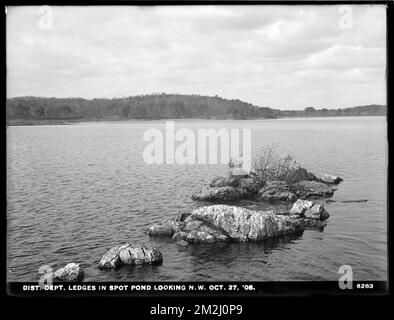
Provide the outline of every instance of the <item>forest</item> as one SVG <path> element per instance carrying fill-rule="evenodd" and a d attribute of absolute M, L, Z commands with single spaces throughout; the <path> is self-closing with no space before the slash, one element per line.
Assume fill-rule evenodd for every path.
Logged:
<path fill-rule="evenodd" d="M 34 97 L 30 96 L 10 98 L 6 100 L 6 121 L 19 120 L 54 120 L 77 121 L 144 119 L 148 120 L 163 119 L 258 119 L 263 118 L 270 119 L 286 117 L 358 116 L 373 115 L 386 115 L 386 105 L 371 105 L 340 109 L 316 109 L 312 107 L 308 107 L 303 110 L 280 110 L 267 107 L 261 107 L 236 99 L 225 99 L 218 96 L 183 95 L 162 93 L 160 94 L 141 95 L 121 98 L 105 99 L 62 98 Z"/>

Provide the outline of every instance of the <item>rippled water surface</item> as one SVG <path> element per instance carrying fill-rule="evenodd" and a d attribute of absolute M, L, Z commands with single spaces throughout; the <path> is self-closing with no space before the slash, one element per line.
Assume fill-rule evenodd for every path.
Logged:
<path fill-rule="evenodd" d="M 7 127 L 7 215 L 8 225 L 7 276 L 9 281 L 33 281 L 39 279 L 38 268 L 45 264 L 57 268 L 71 262 L 81 263 L 85 269 L 85 281 L 151 281 L 258 280 L 338 280 L 338 267 L 344 264 L 352 265 L 354 278 L 358 280 L 386 280 L 387 219 L 386 212 L 387 162 L 386 117 L 357 117 L 353 118 L 324 118 L 239 121 L 176 121 L 176 128 L 188 128 L 195 130 L 202 128 L 250 128 L 252 132 L 252 154 L 261 145 L 275 143 L 283 153 L 290 153 L 302 164 L 317 174 L 328 172 L 339 175 L 344 178 L 330 202 L 325 205 L 330 217 L 325 230 L 305 230 L 301 236 L 275 239 L 260 243 L 220 244 L 203 244 L 180 247 L 170 240 L 149 239 L 145 231 L 152 224 L 181 212 L 188 212 L 200 204 L 190 200 L 190 195 L 209 182 L 213 176 L 226 173 L 224 165 L 146 165 L 141 154 L 148 143 L 143 141 L 143 133 L 150 128 L 164 129 L 164 121 L 138 122 L 87 123 L 70 125 Z M 99 271 L 96 266 L 103 253 L 112 246 L 124 241 L 144 242 L 158 247 L 164 255 L 163 265 L 125 268 L 115 271 Z M 340 201 L 367 199 L 361 203 L 344 203 Z"/>

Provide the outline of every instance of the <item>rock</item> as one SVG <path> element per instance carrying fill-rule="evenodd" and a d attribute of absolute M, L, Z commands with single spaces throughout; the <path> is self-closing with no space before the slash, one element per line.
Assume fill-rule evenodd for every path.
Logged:
<path fill-rule="evenodd" d="M 151 248 L 144 245 L 125 243 L 123 243 L 112 248 L 105 253 L 99 263 L 98 267 L 101 269 L 106 269 L 117 268 L 123 265 L 130 265 L 153 264 L 161 264 L 163 260 L 162 255 L 159 250 L 155 248 Z"/>
<path fill-rule="evenodd" d="M 181 239 L 188 242 L 201 242 L 228 241 L 258 241 L 267 239 L 272 237 L 301 232 L 305 227 L 300 219 L 293 219 L 285 215 L 276 215 L 271 212 L 255 211 L 240 207 L 224 205 L 213 205 L 195 209 L 189 217 L 185 221 L 185 226 L 178 232 L 174 235 L 173 239 Z"/>
<path fill-rule="evenodd" d="M 305 211 L 313 206 L 313 201 L 310 201 L 298 199 L 293 205 L 289 213 L 292 215 L 295 215 L 304 216 Z"/>
<path fill-rule="evenodd" d="M 326 220 L 329 216 L 328 212 L 324 209 L 324 204 L 319 202 L 306 200 L 298 199 L 293 205 L 289 213 L 291 215 L 299 215 L 300 217 L 304 217 L 309 219 L 322 220 Z"/>
<path fill-rule="evenodd" d="M 191 198 L 194 200 L 207 201 L 226 202 L 230 202 L 239 200 L 246 197 L 250 196 L 246 189 L 236 188 L 227 186 L 225 187 L 213 187 L 215 188 L 207 187 L 203 188 L 199 193 L 193 194 Z"/>
<path fill-rule="evenodd" d="M 327 184 L 338 184 L 343 181 L 343 179 L 337 176 L 328 174 L 325 174 L 321 181 Z"/>
<path fill-rule="evenodd" d="M 304 168 L 305 167 L 299 166 L 292 166 L 292 167 L 284 171 L 286 172 L 278 175 L 278 180 L 287 181 L 319 181 L 319 180 L 315 175 Z"/>
<path fill-rule="evenodd" d="M 259 190 L 258 195 L 259 193 L 259 198 L 264 201 L 284 201 L 293 202 L 297 200 L 297 196 L 292 192 L 286 182 L 282 181 L 275 180 L 273 181 L 269 181 Z"/>
<path fill-rule="evenodd" d="M 84 271 L 82 267 L 81 268 L 79 264 L 73 263 L 69 263 L 64 267 L 57 270 L 52 274 L 50 273 L 46 273 L 45 275 L 41 277 L 40 281 L 46 282 L 50 281 L 59 282 L 65 282 L 82 281 L 84 276 Z"/>
<path fill-rule="evenodd" d="M 304 217 L 306 218 L 318 220 L 326 220 L 329 216 L 328 212 L 324 209 L 324 205 L 321 203 L 316 203 L 314 202 L 311 208 L 307 209 L 304 213 Z"/>
<path fill-rule="evenodd" d="M 328 197 L 333 195 L 334 191 L 334 189 L 324 183 L 316 181 L 300 181 L 302 182 L 295 183 L 291 188 L 292 192 L 299 198 L 303 198 L 304 199 L 308 198 L 321 197 Z"/>

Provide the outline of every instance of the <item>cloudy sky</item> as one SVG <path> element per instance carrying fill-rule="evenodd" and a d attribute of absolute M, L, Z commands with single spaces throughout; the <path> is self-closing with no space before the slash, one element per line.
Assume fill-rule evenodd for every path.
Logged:
<path fill-rule="evenodd" d="M 286 109 L 302 109 L 308 106 L 319 108 L 334 108 L 386 102 L 385 70 L 386 66 L 386 12 L 384 6 L 351 6 L 190 6 L 148 7 L 50 7 L 50 11 L 39 7 L 9 7 L 7 13 L 7 97 L 30 95 L 64 97 L 118 97 L 160 92 L 188 94 L 217 95 L 227 98 L 237 98 L 257 105 Z"/>

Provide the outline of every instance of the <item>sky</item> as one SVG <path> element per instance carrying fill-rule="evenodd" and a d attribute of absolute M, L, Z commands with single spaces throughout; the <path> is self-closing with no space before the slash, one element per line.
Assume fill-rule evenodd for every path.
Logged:
<path fill-rule="evenodd" d="M 45 7 L 8 7 L 6 25 L 7 77 L 7 97 L 30 96 L 105 98 L 132 96 L 141 94 L 160 93 L 198 94 L 242 100 L 260 106 L 282 109 L 335 108 L 371 104 L 386 104 L 386 7 L 382 5 L 269 6 L 256 5 L 252 6 L 164 6 L 148 7 L 124 6 L 102 7 L 97 6 Z"/>

